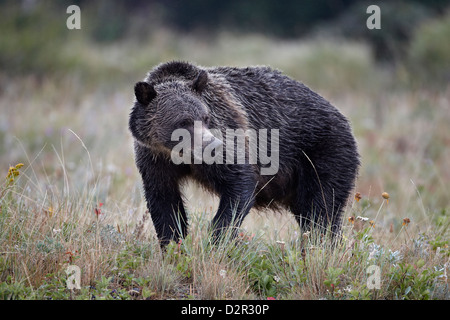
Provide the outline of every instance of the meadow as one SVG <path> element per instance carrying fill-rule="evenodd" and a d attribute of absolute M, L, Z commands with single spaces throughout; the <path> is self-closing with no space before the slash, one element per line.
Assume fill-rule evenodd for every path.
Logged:
<path fill-rule="evenodd" d="M 0 74 L 0 299 L 449 299 L 449 281 L 450 167 L 448 163 L 450 156 L 450 86 L 416 85 L 407 66 L 384 66 L 376 63 L 368 46 L 364 43 L 322 38 L 282 41 L 258 35 L 239 36 L 222 32 L 213 38 L 185 35 L 159 28 L 144 41 L 133 39 L 101 44 L 73 35 L 55 61 L 51 55 L 40 57 L 65 66 L 55 72 L 30 75 Z M 362 158 L 362 164 L 354 192 L 344 212 L 342 240 L 338 243 L 314 229 L 301 232 L 290 213 L 253 212 L 246 218 L 237 239 L 214 246 L 210 244 L 207 226 L 219 202 L 192 184 L 186 187 L 185 194 L 189 207 L 190 233 L 182 242 L 170 244 L 165 254 L 161 254 L 143 196 L 140 177 L 134 164 L 132 137 L 127 128 L 128 117 L 133 100 L 133 87 L 154 64 L 175 59 L 191 61 L 203 65 L 270 65 L 304 83 L 338 107 L 351 121 Z M 80 289 L 68 290 L 66 268 L 74 264 L 81 269 Z"/>

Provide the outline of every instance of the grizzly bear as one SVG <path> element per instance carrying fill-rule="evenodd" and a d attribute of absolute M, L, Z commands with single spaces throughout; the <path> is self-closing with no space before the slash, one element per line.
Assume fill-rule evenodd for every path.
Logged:
<path fill-rule="evenodd" d="M 303 230 L 313 227 L 329 230 L 334 234 L 340 234 L 341 214 L 355 182 L 360 162 L 357 145 L 347 118 L 326 100 L 303 84 L 269 67 L 261 66 L 241 68 L 233 67 L 201 67 L 185 62 L 172 61 L 158 65 L 150 71 L 144 81 L 138 82 L 134 87 L 136 99 L 129 118 L 129 128 L 134 138 L 135 161 L 142 178 L 147 206 L 162 248 L 171 240 L 177 240 L 187 235 L 188 223 L 180 187 L 188 179 L 193 179 L 207 190 L 220 196 L 219 208 L 211 223 L 215 240 L 231 225 L 235 231 L 251 209 L 284 208 L 290 210 Z"/>

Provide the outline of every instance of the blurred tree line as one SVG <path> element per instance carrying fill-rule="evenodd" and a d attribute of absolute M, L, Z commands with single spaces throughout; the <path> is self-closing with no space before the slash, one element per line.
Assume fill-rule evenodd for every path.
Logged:
<path fill-rule="evenodd" d="M 449 42 L 449 18 L 450 0 L 385 0 L 381 1 L 339 0 L 233 0 L 221 1 L 199 0 L 99 0 L 95 1 L 81 0 L 63 0 L 59 1 L 43 0 L 0 0 L 0 64 L 14 65 L 14 61 L 25 63 L 26 57 L 22 58 L 18 52 L 38 51 L 42 43 L 39 38 L 45 35 L 48 45 L 57 47 L 58 39 L 65 39 L 67 32 L 65 24 L 67 6 L 75 4 L 81 7 L 83 28 L 93 42 L 106 43 L 121 40 L 128 37 L 147 39 L 154 29 L 163 26 L 184 33 L 197 33 L 204 37 L 213 37 L 217 33 L 225 30 L 234 34 L 259 33 L 275 38 L 292 39 L 310 36 L 340 37 L 365 41 L 370 44 L 377 60 L 393 63 L 404 60 L 420 26 L 428 21 L 441 19 L 442 23 L 436 26 L 436 32 L 422 31 L 422 37 L 429 36 L 438 37 L 433 41 L 425 39 L 417 40 L 415 54 L 422 63 L 427 63 L 427 59 L 448 59 L 450 53 L 444 42 Z M 381 7 L 381 30 L 369 30 L 366 26 L 366 21 L 369 16 L 365 11 L 370 4 L 375 4 Z M 430 49 L 422 47 L 435 46 Z"/>
<path fill-rule="evenodd" d="M 243 33 L 263 33 L 272 37 L 295 38 L 306 35 L 324 24 L 333 24 L 333 28 L 340 30 L 350 37 L 367 35 L 366 21 L 367 17 L 366 8 L 373 3 L 382 7 L 383 27 L 379 37 L 385 37 L 389 32 L 392 38 L 402 41 L 408 38 L 414 28 L 427 18 L 443 14 L 450 5 L 450 0 L 389 0 L 377 1 L 345 0 L 285 0 L 281 1 L 273 0 L 229 0 L 225 1 L 195 0 L 120 0 L 111 1 L 99 0 L 94 2 L 86 0 L 74 0 L 69 2 L 82 6 L 94 7 L 103 26 L 103 31 L 98 30 L 97 35 L 98 40 L 115 40 L 122 35 L 132 19 L 136 15 L 154 12 L 158 13 L 158 22 L 182 32 L 202 31 L 208 33 L 216 31 L 227 30 Z M 65 1 L 60 1 L 58 5 L 62 6 Z"/>

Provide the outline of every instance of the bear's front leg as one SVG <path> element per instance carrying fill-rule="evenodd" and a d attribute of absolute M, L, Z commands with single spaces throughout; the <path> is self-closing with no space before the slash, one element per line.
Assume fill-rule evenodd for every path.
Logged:
<path fill-rule="evenodd" d="M 178 188 L 170 190 L 158 191 L 153 188 L 146 188 L 145 194 L 146 194 L 147 205 L 154 225 L 157 236 L 161 246 L 163 248 L 172 240 L 177 241 L 186 236 L 188 227 L 187 218 L 180 193 L 178 192 Z"/>
<path fill-rule="evenodd" d="M 240 171 L 241 165 L 232 169 L 235 170 L 229 170 L 222 176 L 227 178 L 221 181 L 220 181 L 216 188 L 220 197 L 220 201 L 218 210 L 212 221 L 211 225 L 213 232 L 214 241 L 219 241 L 227 229 L 231 228 L 231 237 L 235 237 L 241 224 L 253 206 L 255 199 L 255 194 L 256 180 L 253 175 L 251 170 L 245 169 Z"/>
<path fill-rule="evenodd" d="M 162 248 L 163 248 L 172 240 L 178 241 L 178 239 L 183 238 L 187 233 L 188 226 L 187 217 L 179 188 L 179 179 L 185 174 L 182 166 L 177 166 L 164 159 L 155 158 L 148 149 L 137 145 L 136 160 L 137 166 L 142 177 L 144 187 L 144 191 L 148 209 L 153 222 L 158 239 Z"/>

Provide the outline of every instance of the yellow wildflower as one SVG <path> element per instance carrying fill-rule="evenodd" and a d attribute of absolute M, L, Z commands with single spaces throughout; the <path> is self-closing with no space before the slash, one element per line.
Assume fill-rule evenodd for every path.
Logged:
<path fill-rule="evenodd" d="M 388 202 L 390 197 L 388 193 L 387 192 L 383 192 L 382 195 L 382 196 L 386 201 L 387 204 Z"/>

